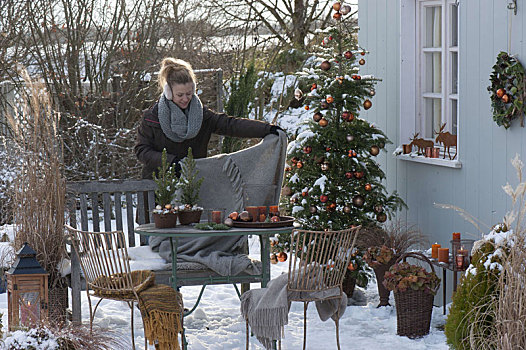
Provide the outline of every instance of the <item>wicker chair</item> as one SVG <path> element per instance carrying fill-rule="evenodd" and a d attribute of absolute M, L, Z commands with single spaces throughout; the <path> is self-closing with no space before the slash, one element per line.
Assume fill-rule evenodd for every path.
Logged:
<path fill-rule="evenodd" d="M 361 226 L 352 228 L 339 231 L 318 231 L 294 230 L 291 235 L 290 257 L 287 288 L 288 302 L 299 301 L 304 302 L 304 335 L 303 350 L 306 350 L 306 328 L 308 303 L 314 301 L 322 301 L 332 299 L 338 299 L 337 319 L 335 320 L 337 345 L 340 350 L 339 337 L 340 300 L 344 292 L 342 285 L 346 269 L 349 263 L 356 239 Z M 246 349 L 249 350 L 249 323 L 246 319 Z M 281 341 L 278 341 L 279 349 L 281 349 Z"/>
<path fill-rule="evenodd" d="M 129 259 L 125 241 L 125 237 L 122 231 L 102 232 L 91 232 L 78 230 L 65 224 L 71 243 L 79 257 L 81 267 L 86 279 L 86 289 L 90 311 L 90 331 L 92 331 L 95 313 L 101 301 L 106 299 L 126 301 L 131 310 L 131 332 L 133 349 L 135 349 L 134 332 L 134 303 L 139 301 L 138 293 L 154 284 L 155 274 L 151 271 L 144 270 L 140 271 L 130 271 Z M 92 307 L 91 295 L 100 298 L 93 309 Z M 89 294 L 91 289 L 94 294 Z M 145 341 L 145 350 L 147 345 Z"/>

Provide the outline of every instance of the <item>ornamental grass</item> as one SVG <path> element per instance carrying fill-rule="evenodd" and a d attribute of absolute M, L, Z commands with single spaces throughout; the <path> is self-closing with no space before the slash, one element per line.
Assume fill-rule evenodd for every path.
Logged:
<path fill-rule="evenodd" d="M 66 254 L 64 236 L 64 224 L 65 202 L 66 192 L 62 158 L 62 140 L 59 130 L 60 115 L 53 110 L 50 96 L 44 84 L 31 79 L 27 71 L 23 69 L 22 74 L 26 80 L 21 91 L 21 103 L 16 107 L 13 115 L 8 115 L 7 118 L 11 133 L 10 142 L 15 151 L 8 160 L 16 166 L 16 176 L 12 184 L 10 193 L 12 200 L 15 239 L 13 248 L 18 249 L 26 242 L 37 252 L 37 259 L 45 270 L 49 273 L 49 288 L 53 288 L 64 284 L 64 280 L 61 276 L 58 267 Z"/>

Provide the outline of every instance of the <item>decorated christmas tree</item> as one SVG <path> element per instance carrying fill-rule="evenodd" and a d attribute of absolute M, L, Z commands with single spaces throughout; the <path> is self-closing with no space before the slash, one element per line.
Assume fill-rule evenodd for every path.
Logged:
<path fill-rule="evenodd" d="M 315 58 L 306 61 L 311 64 L 298 74 L 301 80 L 300 86 L 309 86 L 310 90 L 305 99 L 305 109 L 315 113 L 306 128 L 290 143 L 282 199 L 282 205 L 294 216 L 304 229 L 317 230 L 340 230 L 356 225 L 378 225 L 386 221 L 392 212 L 405 205 L 396 193 L 388 194 L 383 182 L 386 176 L 376 161 L 376 157 L 390 142 L 381 130 L 360 117 L 361 112 L 372 107 L 371 99 L 375 94 L 374 88 L 379 79 L 360 75 L 360 68 L 365 62 L 366 51 L 358 46 L 356 40 L 356 29 L 348 24 L 349 5 L 334 3 L 334 25 L 325 31 L 320 46 L 316 47 Z M 278 250 L 287 250 L 291 235 L 279 235 L 277 246 Z"/>

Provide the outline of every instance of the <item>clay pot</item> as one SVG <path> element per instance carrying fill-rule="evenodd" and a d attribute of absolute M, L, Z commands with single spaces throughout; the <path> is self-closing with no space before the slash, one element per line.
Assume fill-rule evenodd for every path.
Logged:
<path fill-rule="evenodd" d="M 383 286 L 384 275 L 394 263 L 397 259 L 393 259 L 388 263 L 379 265 L 373 268 L 374 272 L 376 276 L 378 292 L 380 298 L 380 302 L 377 307 L 386 306 L 390 305 L 389 303 L 390 291 Z"/>
<path fill-rule="evenodd" d="M 342 286 L 343 290 L 347 296 L 348 298 L 352 298 L 355 289 L 356 283 L 356 279 L 353 277 L 351 277 L 351 271 L 347 269 L 343 280 Z"/>
<path fill-rule="evenodd" d="M 167 213 L 165 214 L 153 213 L 153 217 L 155 226 L 155 228 L 171 228 L 176 227 L 178 214 L 176 213 Z"/>
<path fill-rule="evenodd" d="M 202 210 L 192 210 L 188 211 L 182 210 L 180 211 L 179 212 L 179 221 L 181 225 L 188 225 L 192 223 L 199 223 L 202 212 Z"/>

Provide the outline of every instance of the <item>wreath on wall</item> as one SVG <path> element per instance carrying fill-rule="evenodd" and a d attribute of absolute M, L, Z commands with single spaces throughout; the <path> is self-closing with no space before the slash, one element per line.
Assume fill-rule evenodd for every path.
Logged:
<path fill-rule="evenodd" d="M 521 121 L 521 126 L 524 127 L 524 111 L 525 89 L 525 70 L 521 63 L 514 57 L 505 52 L 500 52 L 497 57 L 497 61 L 493 67 L 493 70 L 490 76 L 491 85 L 488 88 L 491 95 L 493 114 L 493 118 L 498 126 L 504 126 L 506 129 L 510 127 L 513 120 L 520 117 Z"/>

